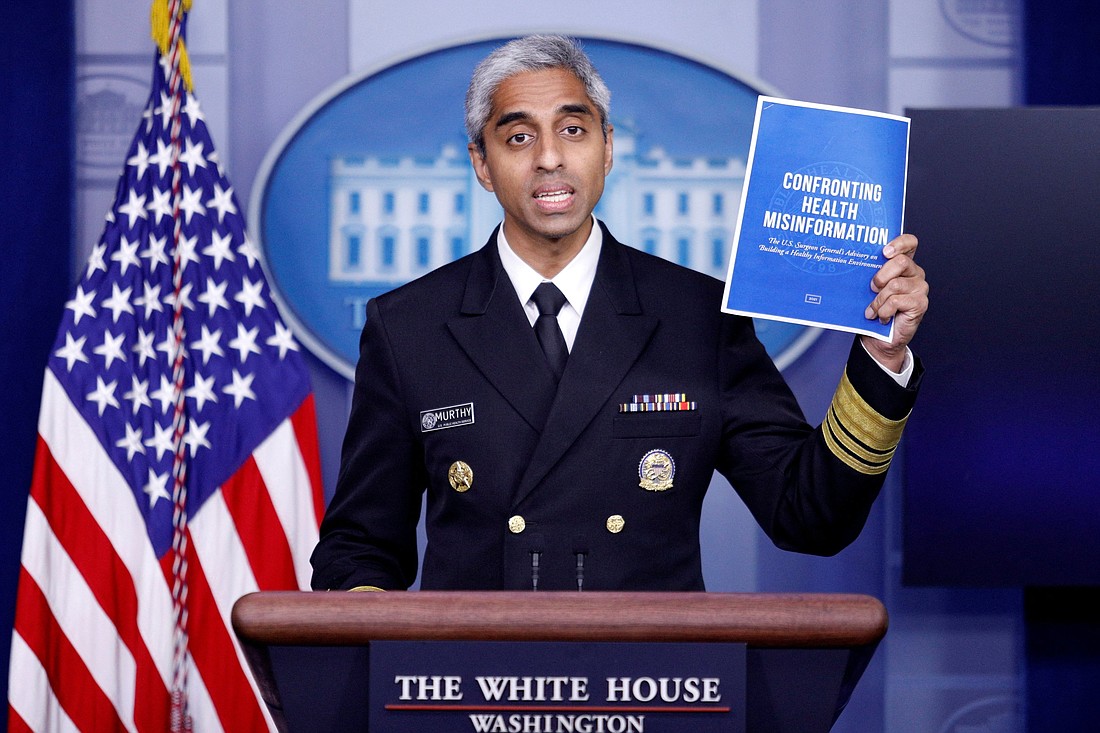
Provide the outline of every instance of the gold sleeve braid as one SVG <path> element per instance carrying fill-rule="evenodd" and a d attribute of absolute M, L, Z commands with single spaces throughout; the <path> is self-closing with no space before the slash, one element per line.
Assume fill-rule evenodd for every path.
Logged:
<path fill-rule="evenodd" d="M 825 441 L 830 451 L 840 460 L 854 470 L 864 475 L 877 475 L 887 472 L 909 415 L 899 420 L 891 420 L 878 413 L 859 394 L 849 380 L 846 370 L 833 398 L 822 428 Z"/>
<path fill-rule="evenodd" d="M 348 592 L 385 592 L 384 589 L 374 586 L 365 585 L 361 586 L 354 587 L 348 590 Z"/>

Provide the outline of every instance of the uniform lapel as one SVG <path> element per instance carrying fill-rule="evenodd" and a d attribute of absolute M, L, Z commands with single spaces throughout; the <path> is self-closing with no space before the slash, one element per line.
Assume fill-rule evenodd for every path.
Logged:
<path fill-rule="evenodd" d="M 555 386 L 548 364 L 508 277 L 503 270 L 496 248 L 496 234 L 495 230 L 487 245 L 475 255 L 468 277 L 460 315 L 448 322 L 448 327 L 460 346 L 492 385 L 537 432 L 542 430 L 554 398 Z"/>
<path fill-rule="evenodd" d="M 514 497 L 517 503 L 527 496 L 557 463 L 601 409 L 643 351 L 658 323 L 657 317 L 642 313 L 631 268 L 623 245 L 614 240 L 605 227 L 603 244 L 594 284 L 588 299 L 577 336 L 539 441 Z"/>

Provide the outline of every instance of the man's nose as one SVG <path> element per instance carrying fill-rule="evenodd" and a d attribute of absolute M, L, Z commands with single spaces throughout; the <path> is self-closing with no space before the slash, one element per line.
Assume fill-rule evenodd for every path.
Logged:
<path fill-rule="evenodd" d="M 563 142 L 555 135 L 540 135 L 536 142 L 536 156 L 535 161 L 538 168 L 544 170 L 556 170 L 564 165 Z"/>

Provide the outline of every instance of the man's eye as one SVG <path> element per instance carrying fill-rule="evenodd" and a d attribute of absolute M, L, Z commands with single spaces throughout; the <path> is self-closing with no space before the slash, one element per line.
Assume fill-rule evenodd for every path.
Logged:
<path fill-rule="evenodd" d="M 517 133 L 510 138 L 510 142 L 517 144 L 522 144 L 528 141 L 530 135 L 526 133 Z"/>
<path fill-rule="evenodd" d="M 573 126 L 569 126 L 564 129 L 565 134 L 572 136 L 576 136 L 581 134 L 584 132 L 584 128 L 574 125 Z"/>

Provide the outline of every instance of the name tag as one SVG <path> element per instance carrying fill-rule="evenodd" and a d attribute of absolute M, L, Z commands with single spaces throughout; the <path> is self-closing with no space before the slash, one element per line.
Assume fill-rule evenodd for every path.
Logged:
<path fill-rule="evenodd" d="M 473 402 L 422 411 L 420 417 L 422 432 L 428 432 L 472 424 L 475 422 Z"/>

